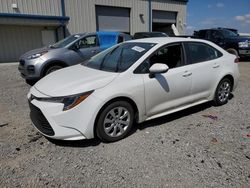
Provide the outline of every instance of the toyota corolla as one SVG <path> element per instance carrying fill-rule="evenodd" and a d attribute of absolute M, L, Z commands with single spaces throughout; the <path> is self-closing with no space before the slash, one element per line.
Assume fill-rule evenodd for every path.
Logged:
<path fill-rule="evenodd" d="M 74 140 L 87 139 L 98 137 L 102 140 L 108 142 L 120 140 L 126 136 L 135 122 L 139 123 L 175 112 L 209 101 L 213 101 L 215 105 L 222 105 L 227 103 L 231 93 L 237 86 L 239 75 L 237 60 L 236 56 L 230 54 L 215 44 L 205 40 L 178 38 L 149 38 L 125 42 L 112 47 L 93 57 L 89 60 L 81 64 L 66 68 L 52 73 L 42 79 L 33 86 L 28 95 L 28 99 L 31 111 L 30 116 L 33 123 L 37 130 L 47 137 L 64 140 Z"/>

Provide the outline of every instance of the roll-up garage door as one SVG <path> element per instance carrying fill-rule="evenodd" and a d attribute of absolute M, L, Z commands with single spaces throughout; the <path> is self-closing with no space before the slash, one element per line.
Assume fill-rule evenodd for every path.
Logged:
<path fill-rule="evenodd" d="M 153 10 L 153 22 L 156 23 L 170 23 L 168 24 L 172 23 L 170 24 L 176 23 L 176 19 L 177 13 L 175 12 L 163 11 Z"/>
<path fill-rule="evenodd" d="M 171 25 L 176 23 L 177 12 L 164 11 L 154 10 L 153 11 L 153 17 L 152 30 L 154 31 L 158 31 L 167 33 L 170 36 L 174 36 L 174 34 L 171 28 Z"/>
<path fill-rule="evenodd" d="M 107 6 L 96 6 L 96 10 L 97 30 L 100 31 L 117 31 L 126 33 L 130 33 L 130 9 L 128 8 L 111 7 Z"/>
<path fill-rule="evenodd" d="M 0 25 L 0 63 L 3 62 L 11 62 L 18 61 L 19 57 L 24 53 L 32 49 L 39 47 L 43 46 L 42 45 L 41 33 L 42 27 L 19 26 L 7 25 Z"/>

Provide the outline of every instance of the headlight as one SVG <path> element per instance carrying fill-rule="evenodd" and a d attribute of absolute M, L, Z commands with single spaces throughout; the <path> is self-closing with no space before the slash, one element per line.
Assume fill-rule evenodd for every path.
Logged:
<path fill-rule="evenodd" d="M 248 48 L 250 41 L 249 43 L 247 39 L 246 41 L 242 42 L 239 42 L 238 44 L 239 48 Z"/>
<path fill-rule="evenodd" d="M 45 51 L 38 53 L 28 56 L 28 59 L 34 59 L 39 57 L 47 53 L 49 51 Z"/>
<path fill-rule="evenodd" d="M 86 99 L 91 93 L 93 93 L 94 90 L 91 91 L 75 95 L 63 97 L 59 97 L 45 98 L 37 98 L 35 97 L 36 100 L 50 102 L 54 102 L 63 103 L 64 105 L 63 111 L 69 110 L 70 109 L 76 106 Z M 31 98 L 30 101 L 32 100 Z"/>

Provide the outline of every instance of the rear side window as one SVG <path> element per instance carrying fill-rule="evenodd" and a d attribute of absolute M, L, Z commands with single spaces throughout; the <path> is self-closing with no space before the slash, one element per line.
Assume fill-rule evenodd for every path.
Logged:
<path fill-rule="evenodd" d="M 187 59 L 187 63 L 190 64 L 198 63 L 211 60 L 218 58 L 222 56 L 222 53 L 216 49 L 204 43 L 192 42 L 185 42 L 184 45 L 186 53 Z"/>

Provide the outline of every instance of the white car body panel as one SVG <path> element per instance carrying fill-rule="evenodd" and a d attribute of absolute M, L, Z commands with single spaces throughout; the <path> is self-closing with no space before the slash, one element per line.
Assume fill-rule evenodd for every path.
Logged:
<path fill-rule="evenodd" d="M 94 92 L 78 105 L 69 110 L 63 112 L 63 104 L 56 102 L 44 102 L 35 98 L 30 102 L 39 109 L 49 122 L 55 133 L 53 136 L 47 136 L 56 139 L 68 140 L 89 139 L 95 137 L 95 122 L 98 114 L 104 105 L 110 101 L 120 97 L 132 100 L 138 110 L 137 122 L 141 122 L 175 112 L 213 99 L 216 88 L 221 79 L 227 75 L 231 75 L 234 79 L 234 90 L 237 86 L 239 75 L 238 66 L 234 61 L 235 57 L 216 45 L 208 41 L 194 39 L 174 38 L 148 38 L 127 42 L 142 42 L 157 43 L 139 59 L 126 71 L 119 73 L 106 72 L 89 68 L 82 65 L 78 65 L 57 71 L 40 80 L 36 85 L 31 88 L 28 98 L 32 95 L 38 98 L 43 98 L 68 96 L 94 90 Z M 223 56 L 217 59 L 205 62 L 182 66 L 173 69 L 169 69 L 166 73 L 156 74 L 154 78 L 149 78 L 149 74 L 136 74 L 132 72 L 151 54 L 157 49 L 167 44 L 174 42 L 181 42 L 183 41 L 194 41 L 206 43 L 222 52 Z"/>
<path fill-rule="evenodd" d="M 147 117 L 149 117 L 159 113 L 161 113 L 167 110 L 170 110 L 184 104 L 187 104 L 190 100 L 191 89 L 191 85 L 192 81 L 191 76 L 183 76 L 189 73 L 188 65 L 187 66 L 179 67 L 175 69 L 170 69 L 167 73 L 161 74 L 156 74 L 154 79 L 150 79 L 148 75 L 143 75 L 145 90 L 145 95 L 146 113 Z M 154 94 L 157 93 L 157 96 Z"/>
<path fill-rule="evenodd" d="M 69 67 L 56 71 L 54 74 L 50 74 L 45 77 L 37 82 L 37 83 L 34 87 L 39 91 L 42 93 L 46 93 L 46 95 L 52 96 L 54 97 L 72 95 L 92 90 L 93 88 L 97 89 L 103 87 L 112 81 L 119 73 L 112 73 L 89 68 L 81 65 L 76 65 L 74 66 Z"/>

